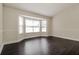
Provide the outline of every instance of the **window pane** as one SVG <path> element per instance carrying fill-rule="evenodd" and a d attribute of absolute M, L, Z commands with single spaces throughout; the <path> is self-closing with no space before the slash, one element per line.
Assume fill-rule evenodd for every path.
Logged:
<path fill-rule="evenodd" d="M 36 27 L 40 26 L 40 21 L 34 20 L 33 22 L 33 26 L 38 26 Z"/>
<path fill-rule="evenodd" d="M 40 31 L 39 27 L 40 29 L 40 21 L 36 20 L 25 19 L 26 30 L 25 28 L 26 33 L 35 32 L 39 32 Z"/>
<path fill-rule="evenodd" d="M 40 32 L 40 27 L 34 27 L 34 32 Z"/>
<path fill-rule="evenodd" d="M 25 31 L 26 29 L 26 33 L 28 33 L 33 32 L 33 28 L 31 27 L 26 27 Z"/>
<path fill-rule="evenodd" d="M 33 28 L 34 32 L 40 32 L 40 21 L 36 20 L 34 20 L 33 23 Z"/>
<path fill-rule="evenodd" d="M 25 19 L 25 27 L 26 25 L 25 32 L 28 33 L 33 32 L 33 28 L 32 27 L 33 25 L 33 21 L 29 19 Z"/>
<path fill-rule="evenodd" d="M 25 20 L 25 25 L 28 26 L 33 26 L 33 21 L 28 19 Z"/>
<path fill-rule="evenodd" d="M 43 20 L 41 26 L 42 24 L 42 32 L 46 32 L 47 23 L 46 20 Z"/>
<path fill-rule="evenodd" d="M 22 34 L 23 32 L 23 17 L 21 16 L 19 16 L 19 34 Z"/>
<path fill-rule="evenodd" d="M 19 16 L 19 25 L 23 25 L 23 17 L 21 16 Z"/>
<path fill-rule="evenodd" d="M 46 27 L 46 20 L 45 20 L 43 21 L 42 22 L 42 26 Z"/>
<path fill-rule="evenodd" d="M 46 28 L 42 28 L 42 32 L 46 32 Z"/>

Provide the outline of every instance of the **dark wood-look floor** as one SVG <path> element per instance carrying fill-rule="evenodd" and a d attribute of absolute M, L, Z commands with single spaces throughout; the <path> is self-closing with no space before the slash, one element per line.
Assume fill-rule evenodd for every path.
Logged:
<path fill-rule="evenodd" d="M 45 38 L 46 37 L 42 38 L 38 38 L 28 39 L 22 41 L 18 43 L 11 44 L 7 45 L 5 45 L 1 54 L 4 55 L 78 55 L 79 53 L 79 42 L 74 41 L 60 38 L 55 37 L 51 37 Z"/>

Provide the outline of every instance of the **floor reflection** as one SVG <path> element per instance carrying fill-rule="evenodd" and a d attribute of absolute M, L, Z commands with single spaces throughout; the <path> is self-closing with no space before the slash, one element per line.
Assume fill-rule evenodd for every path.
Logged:
<path fill-rule="evenodd" d="M 37 39 L 29 41 L 28 40 L 25 44 L 24 50 L 25 54 L 32 55 L 37 55 L 44 54 L 44 55 L 48 53 L 48 43 L 46 39 L 42 38 L 38 39 L 40 40 Z"/>
<path fill-rule="evenodd" d="M 44 55 L 49 53 L 47 52 L 49 51 L 48 48 L 48 43 L 47 39 L 43 38 L 41 38 L 41 49 Z"/>

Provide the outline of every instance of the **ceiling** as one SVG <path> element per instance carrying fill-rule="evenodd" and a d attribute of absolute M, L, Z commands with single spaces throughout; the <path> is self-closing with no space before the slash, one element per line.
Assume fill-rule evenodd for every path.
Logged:
<path fill-rule="evenodd" d="M 7 3 L 3 4 L 5 5 L 17 8 L 24 10 L 29 11 L 43 15 L 48 16 L 53 16 L 60 11 L 65 8 L 69 6 L 75 5 L 77 4 L 71 3 Z"/>

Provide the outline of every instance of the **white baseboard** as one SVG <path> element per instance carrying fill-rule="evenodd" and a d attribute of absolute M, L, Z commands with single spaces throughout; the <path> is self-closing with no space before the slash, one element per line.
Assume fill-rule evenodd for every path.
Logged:
<path fill-rule="evenodd" d="M 63 38 L 75 41 L 79 41 L 79 39 L 78 39 L 67 37 L 60 36 L 52 35 L 56 37 Z"/>

